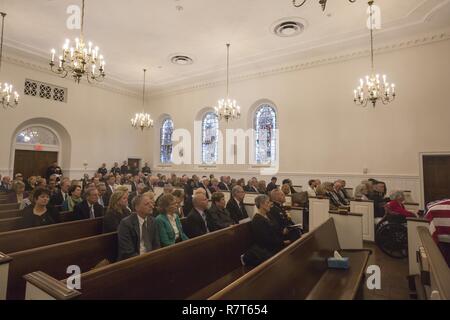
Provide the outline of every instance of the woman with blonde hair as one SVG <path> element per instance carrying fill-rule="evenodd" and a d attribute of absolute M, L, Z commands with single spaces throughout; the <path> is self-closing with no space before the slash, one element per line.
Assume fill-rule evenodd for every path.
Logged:
<path fill-rule="evenodd" d="M 7 201 L 7 203 L 21 203 L 24 199 L 28 198 L 28 194 L 25 190 L 25 184 L 21 181 L 18 180 L 13 182 L 13 184 L 12 188 L 14 192 L 8 194 Z"/>
<path fill-rule="evenodd" d="M 111 196 L 108 208 L 105 215 L 103 219 L 103 233 L 113 232 L 117 231 L 119 225 L 122 219 L 126 217 L 132 213 L 128 207 L 128 188 L 124 186 L 119 186 L 114 192 Z"/>
<path fill-rule="evenodd" d="M 176 213 L 178 206 L 176 198 L 171 194 L 164 194 L 160 199 L 158 203 L 158 209 L 160 213 L 156 218 L 156 222 L 159 230 L 160 240 L 161 246 L 164 247 L 169 246 L 182 241 L 188 240 L 188 238 L 183 231 L 181 223 L 178 214 Z"/>

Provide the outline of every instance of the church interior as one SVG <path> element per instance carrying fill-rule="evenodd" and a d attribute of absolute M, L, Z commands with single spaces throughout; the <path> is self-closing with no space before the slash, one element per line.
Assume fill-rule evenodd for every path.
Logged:
<path fill-rule="evenodd" d="M 450 300 L 450 106 L 440 95 L 450 86 L 450 0 L 129 0 L 1 0 L 0 5 L 1 22 L 0 73 L 0 300 L 253 300 Z M 245 312 L 267 314 L 266 308 L 248 307 Z M 198 314 L 189 307 L 186 314 Z"/>

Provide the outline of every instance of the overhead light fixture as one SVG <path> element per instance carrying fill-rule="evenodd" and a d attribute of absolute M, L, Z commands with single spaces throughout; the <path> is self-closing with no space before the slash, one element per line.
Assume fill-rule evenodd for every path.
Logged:
<path fill-rule="evenodd" d="M 151 118 L 150 114 L 146 113 L 145 112 L 145 93 L 146 73 L 147 69 L 143 69 L 144 74 L 143 91 L 143 111 L 140 113 L 136 113 L 134 117 L 134 118 L 131 119 L 132 128 L 133 127 L 137 129 L 139 128 L 142 131 L 151 127 L 153 127 L 154 122 Z"/>
<path fill-rule="evenodd" d="M 13 93 L 13 88 L 12 84 L 8 83 L 0 83 L 0 101 L 2 105 L 4 108 L 17 106 L 19 102 L 19 96 L 17 92 L 15 90 Z M 6 14 L 6 13 L 1 12 L 2 20 L 1 38 L 0 49 L 0 71 L 1 69 L 2 57 L 4 33 L 4 21 Z"/>
<path fill-rule="evenodd" d="M 95 81 L 99 82 L 104 80 L 105 74 L 105 61 L 103 57 L 99 52 L 99 48 L 95 46 L 90 42 L 86 45 L 84 41 L 84 24 L 85 0 L 82 0 L 81 32 L 80 37 L 75 39 L 75 47 L 71 46 L 70 40 L 67 38 L 62 48 L 62 53 L 55 62 L 56 49 L 51 49 L 51 63 L 50 61 L 51 70 L 63 78 L 70 76 L 78 83 L 80 83 L 81 78 L 85 76 L 88 82 L 91 83 Z"/>
<path fill-rule="evenodd" d="M 219 100 L 218 102 L 218 106 L 215 107 L 215 112 L 219 119 L 219 121 L 223 119 L 227 121 L 237 119 L 240 117 L 240 108 L 237 104 L 236 100 L 231 99 L 229 96 L 229 58 L 230 44 L 226 44 L 227 48 L 227 68 L 226 91 L 226 97 Z"/>
<path fill-rule="evenodd" d="M 374 63 L 373 34 L 373 5 L 374 1 L 369 1 L 370 17 L 370 40 L 371 70 L 371 74 L 365 76 L 365 80 L 360 78 L 360 86 L 354 90 L 354 100 L 355 104 L 366 107 L 369 101 L 372 103 L 374 108 L 379 100 L 385 105 L 393 101 L 396 97 L 395 84 L 388 84 L 386 75 L 380 76 L 379 74 L 375 74 Z"/>
<path fill-rule="evenodd" d="M 306 2 L 308 0 L 304 0 L 299 3 L 298 2 L 297 0 L 293 0 L 293 3 L 294 7 L 299 7 L 303 6 Z M 319 0 L 319 4 L 321 5 L 323 11 L 325 11 L 327 3 L 327 0 Z M 357 0 L 348 0 L 349 2 L 353 3 Z"/>

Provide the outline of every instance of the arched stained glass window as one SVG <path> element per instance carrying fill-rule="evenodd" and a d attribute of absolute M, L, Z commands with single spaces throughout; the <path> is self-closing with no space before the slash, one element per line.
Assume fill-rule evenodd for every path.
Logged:
<path fill-rule="evenodd" d="M 161 163 L 171 163 L 172 161 L 172 151 L 173 147 L 172 140 L 172 134 L 174 129 L 173 122 L 171 118 L 167 118 L 163 120 L 162 125 L 160 131 L 160 159 Z"/>
<path fill-rule="evenodd" d="M 16 143 L 27 144 L 37 144 L 57 146 L 59 144 L 57 136 L 50 130 L 44 127 L 37 126 L 33 126 L 25 129 L 19 133 L 16 137 Z"/>
<path fill-rule="evenodd" d="M 204 115 L 202 122 L 202 162 L 205 164 L 213 164 L 217 162 L 218 158 L 218 150 L 219 128 L 219 124 L 217 115 L 213 112 L 209 112 Z"/>
<path fill-rule="evenodd" d="M 255 159 L 257 164 L 270 164 L 274 162 L 276 158 L 276 135 L 274 130 L 277 128 L 277 117 L 275 109 L 271 106 L 267 104 L 263 104 L 257 108 L 254 118 L 255 146 Z"/>

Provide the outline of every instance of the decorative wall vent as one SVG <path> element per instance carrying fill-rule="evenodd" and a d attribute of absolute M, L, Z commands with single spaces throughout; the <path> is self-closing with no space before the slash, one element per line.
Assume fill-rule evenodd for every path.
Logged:
<path fill-rule="evenodd" d="M 24 94 L 27 95 L 55 101 L 62 102 L 67 102 L 67 88 L 60 87 L 50 84 L 28 79 L 26 78 L 24 88 Z"/>

